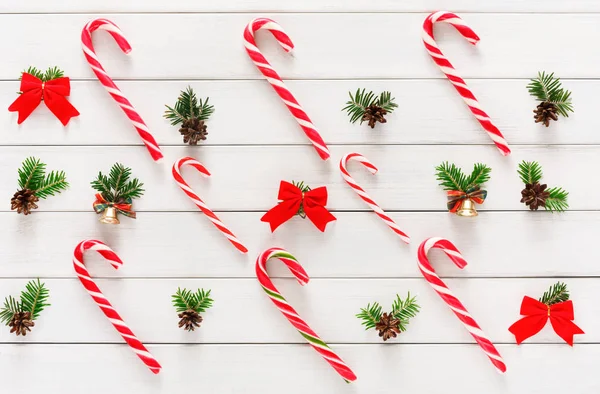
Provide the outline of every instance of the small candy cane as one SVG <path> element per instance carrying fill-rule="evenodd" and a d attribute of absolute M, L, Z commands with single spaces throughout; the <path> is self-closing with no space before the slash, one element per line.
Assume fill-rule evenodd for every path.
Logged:
<path fill-rule="evenodd" d="M 501 356 L 493 344 L 463 305 L 452 293 L 446 285 L 439 277 L 429 262 L 427 255 L 428 251 L 432 248 L 440 249 L 461 269 L 465 267 L 467 263 L 458 250 L 450 241 L 440 238 L 428 238 L 419 246 L 418 253 L 418 266 L 422 274 L 427 281 L 451 309 L 487 355 L 492 363 L 500 373 L 506 372 L 506 366 Z"/>
<path fill-rule="evenodd" d="M 339 165 L 342 176 L 347 183 L 362 199 L 406 244 L 410 243 L 410 237 L 402 231 L 400 229 L 396 223 L 372 200 L 362 187 L 361 188 L 351 176 L 346 168 L 348 161 L 353 160 L 360 162 L 364 166 L 374 175 L 378 170 L 376 166 L 372 164 L 369 160 L 362 155 L 357 153 L 349 153 L 342 157 Z"/>
<path fill-rule="evenodd" d="M 436 22 L 443 22 L 448 23 L 456 28 L 461 35 L 467 39 L 467 41 L 474 45 L 480 40 L 474 31 L 464 23 L 462 19 L 453 13 L 443 11 L 439 11 L 431 14 L 424 20 L 422 37 L 425 47 L 434 61 L 445 74 L 463 99 L 475 117 L 486 131 L 502 154 L 506 156 L 511 153 L 507 142 L 500 131 L 492 122 L 489 116 L 484 111 L 474 95 L 467 86 L 465 81 L 459 76 L 453 66 L 440 50 L 433 36 L 433 27 Z"/>
<path fill-rule="evenodd" d="M 153 160 L 158 161 L 164 157 L 156 141 L 141 117 L 128 100 L 124 96 L 112 79 L 108 75 L 99 61 L 95 52 L 92 41 L 92 33 L 98 29 L 107 31 L 115 40 L 123 52 L 127 54 L 131 51 L 131 47 L 121 31 L 114 23 L 106 19 L 94 19 L 86 24 L 82 31 L 81 38 L 83 51 L 87 61 L 100 82 L 125 113 L 130 120 L 145 144 Z"/>
<path fill-rule="evenodd" d="M 237 238 L 223 223 L 206 205 L 184 180 L 181 174 L 181 168 L 185 165 L 189 165 L 198 170 L 202 175 L 209 176 L 212 174 L 199 162 L 195 159 L 190 157 L 184 157 L 175 162 L 172 169 L 172 174 L 178 185 L 181 189 L 209 219 L 233 245 L 242 253 L 247 253 L 248 250 Z"/>
<path fill-rule="evenodd" d="M 245 47 L 249 56 L 277 93 L 302 128 L 319 155 L 324 160 L 329 159 L 330 155 L 328 148 L 319 133 L 306 113 L 292 94 L 285 85 L 280 77 L 262 54 L 256 45 L 254 36 L 257 31 L 265 29 L 270 31 L 285 51 L 290 53 L 294 46 L 290 38 L 283 30 L 281 26 L 271 19 L 265 18 L 258 18 L 251 21 L 247 26 L 244 32 Z"/>
<path fill-rule="evenodd" d="M 83 255 L 86 250 L 95 250 L 107 260 L 117 270 L 123 263 L 116 253 L 106 245 L 100 241 L 94 240 L 84 240 L 77 245 L 74 251 L 73 263 L 76 273 L 82 284 L 105 315 L 121 335 L 126 342 L 150 370 L 156 375 L 160 372 L 161 366 L 153 356 L 149 352 L 140 340 L 138 339 L 116 311 L 91 278 L 89 273 L 84 264 Z"/>
<path fill-rule="evenodd" d="M 287 266 L 303 287 L 310 280 L 306 272 L 293 255 L 281 248 L 270 248 L 259 255 L 256 262 L 256 274 L 259 282 L 264 290 L 271 300 L 289 321 L 319 354 L 348 382 L 355 381 L 357 377 L 351 370 L 308 325 L 289 304 L 274 285 L 269 276 L 266 269 L 266 265 L 269 259 L 273 258 L 277 258 Z"/>

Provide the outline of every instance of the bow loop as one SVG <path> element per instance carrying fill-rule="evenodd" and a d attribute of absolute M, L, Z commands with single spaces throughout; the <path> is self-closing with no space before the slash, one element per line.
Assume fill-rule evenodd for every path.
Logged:
<path fill-rule="evenodd" d="M 110 207 L 115 208 L 116 211 L 128 217 L 135 219 L 137 214 L 132 209 L 132 201 L 131 197 L 120 203 L 109 202 L 99 193 L 95 194 L 96 200 L 93 204 L 93 208 L 96 213 L 99 214 L 103 212 Z"/>

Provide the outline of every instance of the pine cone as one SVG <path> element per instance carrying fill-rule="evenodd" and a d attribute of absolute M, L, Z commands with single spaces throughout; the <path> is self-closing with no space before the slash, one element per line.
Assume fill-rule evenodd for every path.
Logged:
<path fill-rule="evenodd" d="M 551 120 L 558 121 L 557 108 L 554 104 L 545 101 L 540 103 L 534 111 L 534 115 L 535 123 L 543 123 L 547 128 L 549 125 Z"/>
<path fill-rule="evenodd" d="M 394 338 L 401 332 L 398 326 L 400 324 L 400 320 L 393 317 L 391 313 L 388 315 L 387 313 L 383 313 L 382 317 L 381 317 L 379 322 L 377 323 L 375 328 L 379 331 L 379 336 L 383 338 L 383 341 L 386 341 L 391 338 Z"/>
<path fill-rule="evenodd" d="M 185 311 L 178 314 L 178 316 L 180 319 L 179 324 L 179 328 L 184 327 L 185 330 L 190 331 L 194 331 L 196 327 L 200 327 L 200 323 L 204 320 L 196 310 L 189 309 Z"/>
<path fill-rule="evenodd" d="M 22 213 L 26 215 L 30 214 L 32 209 L 37 209 L 38 207 L 36 203 L 39 199 L 32 190 L 28 189 L 23 189 L 16 192 L 13 196 L 11 200 L 11 210 L 17 210 L 17 213 Z"/>
<path fill-rule="evenodd" d="M 196 118 L 191 118 L 186 120 L 182 123 L 182 127 L 178 130 L 183 137 L 184 143 L 188 143 L 190 145 L 197 145 L 199 140 L 206 140 L 207 131 L 207 127 L 203 121 Z"/>
<path fill-rule="evenodd" d="M 31 312 L 16 312 L 7 326 L 11 327 L 10 333 L 14 333 L 18 336 L 21 335 L 26 337 L 27 332 L 32 330 L 31 329 L 35 324 L 31 318 Z"/>
<path fill-rule="evenodd" d="M 523 198 L 519 201 L 529 206 L 530 210 L 538 210 L 539 206 L 545 207 L 546 200 L 551 195 L 546 191 L 547 185 L 543 184 L 536 183 L 534 184 L 526 184 L 526 188 L 521 191 L 522 197 Z"/>
<path fill-rule="evenodd" d="M 372 128 L 376 127 L 375 126 L 376 122 L 385 123 L 388 121 L 384 117 L 388 112 L 383 108 L 374 104 L 373 104 L 366 108 L 361 121 L 368 121 L 368 125 Z"/>

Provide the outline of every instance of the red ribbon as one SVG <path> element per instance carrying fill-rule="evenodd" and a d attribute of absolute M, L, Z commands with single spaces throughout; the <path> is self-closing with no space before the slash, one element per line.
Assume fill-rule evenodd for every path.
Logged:
<path fill-rule="evenodd" d="M 261 221 L 270 223 L 272 233 L 278 227 L 298 213 L 301 206 L 302 206 L 306 215 L 317 228 L 324 233 L 327 223 L 337 219 L 324 207 L 327 203 L 328 196 L 326 187 L 320 187 L 303 193 L 297 186 L 285 181 L 281 181 L 278 197 L 281 202 L 276 206 L 267 212 L 261 219 Z"/>
<path fill-rule="evenodd" d="M 66 126 L 70 119 L 80 114 L 70 102 L 66 98 L 70 93 L 70 81 L 68 77 L 57 78 L 43 83 L 39 78 L 27 73 L 23 73 L 20 87 L 21 93 L 17 99 L 8 108 L 10 112 L 18 112 L 18 124 L 20 124 L 35 110 L 42 100 L 53 114 Z"/>
<path fill-rule="evenodd" d="M 584 334 L 583 330 L 573 323 L 574 317 L 574 313 L 572 301 L 566 301 L 549 306 L 531 297 L 525 296 L 522 302 L 521 307 L 520 314 L 525 316 L 510 327 L 509 330 L 515 337 L 518 345 L 526 339 L 538 333 L 546 324 L 549 319 L 555 332 L 567 343 L 573 347 L 573 336 L 576 334 Z"/>

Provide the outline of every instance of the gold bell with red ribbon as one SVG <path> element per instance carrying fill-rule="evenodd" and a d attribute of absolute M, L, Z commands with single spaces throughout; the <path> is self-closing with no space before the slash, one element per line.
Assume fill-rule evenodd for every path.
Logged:
<path fill-rule="evenodd" d="M 473 217 L 478 216 L 478 213 L 475 208 L 475 204 L 472 199 L 468 198 L 463 201 L 461 206 L 456 212 L 457 216 L 468 217 Z"/>
<path fill-rule="evenodd" d="M 118 218 L 117 217 L 117 212 L 116 208 L 112 207 L 107 207 L 102 214 L 102 215 L 99 220 L 101 223 L 106 224 L 120 224 L 120 222 Z"/>

